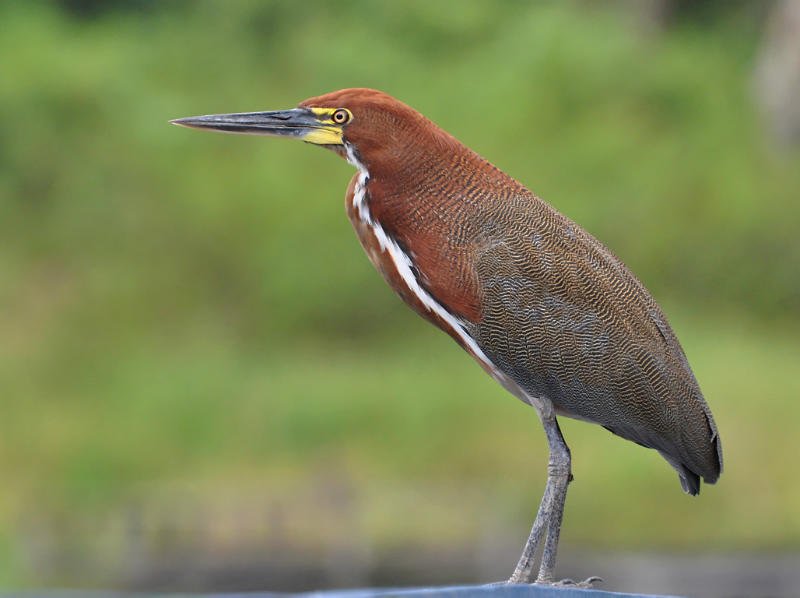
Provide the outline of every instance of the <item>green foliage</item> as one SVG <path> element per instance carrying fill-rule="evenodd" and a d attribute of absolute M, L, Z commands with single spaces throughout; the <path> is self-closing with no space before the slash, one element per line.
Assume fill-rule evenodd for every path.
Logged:
<path fill-rule="evenodd" d="M 167 119 L 198 114 L 290 107 L 307 97 L 348 86 L 377 87 L 407 101 L 590 230 L 621 256 L 667 306 L 719 422 L 729 467 L 719 486 L 697 501 L 682 500 L 672 471 L 654 455 L 582 424 L 566 424 L 577 471 L 564 532 L 567 541 L 731 547 L 798 546 L 800 484 L 774 456 L 791 454 L 792 422 L 797 420 L 797 318 L 800 307 L 799 156 L 774 153 L 763 136 L 751 99 L 750 74 L 757 35 L 742 22 L 685 23 L 657 38 L 642 36 L 622 15 L 582 4 L 459 2 L 326 2 L 321 1 L 140 3 L 139 10 L 94 10 L 91 3 L 73 2 L 70 12 L 48 3 L 0 3 L 2 78 L 0 91 L 0 394 L 3 408 L 0 463 L 10 493 L 0 498 L 0 575 L 13 577 L 15 520 L 25 512 L 87 513 L 126 501 L 144 485 L 184 478 L 241 480 L 258 472 L 274 486 L 324 460 L 344 463 L 357 479 L 494 486 L 514 523 L 531 519 L 543 471 L 544 447 L 534 414 L 508 397 L 449 341 L 406 310 L 372 270 L 349 229 L 341 204 L 352 167 L 328 153 L 295 143 L 181 130 L 167 125 Z M 624 510 L 633 524 L 608 526 Z M 654 510 L 676 517 L 651 518 Z"/>

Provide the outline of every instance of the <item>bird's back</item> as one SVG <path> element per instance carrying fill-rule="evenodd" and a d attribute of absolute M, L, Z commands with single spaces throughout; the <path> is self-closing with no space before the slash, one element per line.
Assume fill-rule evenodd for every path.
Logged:
<path fill-rule="evenodd" d="M 630 270 L 600 242 L 544 201 L 524 190 L 505 200 L 488 202 L 474 247 L 473 263 L 481 292 L 482 319 L 473 325 L 475 339 L 493 363 L 529 394 L 550 399 L 559 413 L 600 424 L 616 434 L 660 452 L 678 470 L 684 490 L 695 495 L 699 490 L 699 475 L 709 483 L 716 482 L 722 467 L 721 449 L 715 423 L 679 343 L 657 303 Z"/>

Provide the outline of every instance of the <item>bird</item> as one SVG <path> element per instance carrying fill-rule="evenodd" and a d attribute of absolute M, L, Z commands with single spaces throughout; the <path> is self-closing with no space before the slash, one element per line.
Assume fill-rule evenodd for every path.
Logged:
<path fill-rule="evenodd" d="M 555 578 L 556 556 L 568 484 L 572 481 L 571 454 L 556 419 L 562 416 L 598 424 L 616 435 L 658 452 L 677 471 L 684 493 L 698 495 L 701 481 L 714 485 L 724 468 L 721 444 L 715 421 L 681 346 L 664 313 L 645 286 L 615 254 L 584 229 L 407 104 L 379 90 L 353 87 L 306 99 L 294 109 L 205 115 L 171 120 L 174 124 L 197 129 L 298 139 L 333 151 L 358 169 L 346 188 L 346 213 L 367 256 L 392 289 L 416 313 L 451 336 L 495 381 L 538 413 L 548 444 L 548 475 L 541 503 L 521 556 L 507 583 L 593 585 L 597 576 L 578 583 Z"/>

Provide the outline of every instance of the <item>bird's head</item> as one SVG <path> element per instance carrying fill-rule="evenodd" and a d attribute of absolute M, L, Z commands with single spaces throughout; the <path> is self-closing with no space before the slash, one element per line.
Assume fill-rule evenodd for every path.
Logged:
<path fill-rule="evenodd" d="M 451 138 L 419 113 L 405 104 L 380 91 L 363 88 L 352 88 L 333 92 L 303 101 L 294 109 L 262 112 L 218 114 L 177 119 L 170 122 L 182 126 L 226 132 L 294 138 L 333 150 L 341 156 L 361 164 L 380 163 L 387 160 L 391 163 L 402 157 L 407 161 L 410 156 L 418 153 L 437 136 Z"/>

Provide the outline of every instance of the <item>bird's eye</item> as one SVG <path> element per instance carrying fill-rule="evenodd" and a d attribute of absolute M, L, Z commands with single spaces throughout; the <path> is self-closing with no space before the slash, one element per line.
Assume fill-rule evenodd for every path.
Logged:
<path fill-rule="evenodd" d="M 350 116 L 348 111 L 343 109 L 337 109 L 332 115 L 332 119 L 334 123 L 339 124 L 344 124 L 349 120 Z"/>

